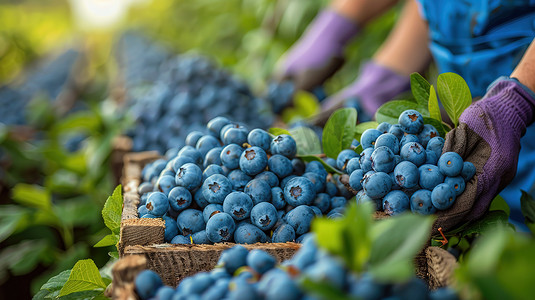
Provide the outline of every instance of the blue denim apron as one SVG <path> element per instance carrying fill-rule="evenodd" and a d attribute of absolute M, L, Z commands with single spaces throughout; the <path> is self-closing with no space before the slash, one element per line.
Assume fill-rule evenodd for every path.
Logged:
<path fill-rule="evenodd" d="M 419 0 L 421 15 L 429 22 L 430 36 L 430 49 L 440 72 L 454 72 L 462 76 L 467 82 L 474 97 L 479 97 L 485 94 L 487 86 L 500 76 L 510 74 L 519 62 L 527 48 L 535 37 L 535 0 L 441 0 Z M 517 173 L 512 183 L 500 194 L 507 202 L 511 208 L 511 221 L 524 222 L 520 210 L 520 189 L 533 193 L 535 181 L 535 124 L 531 124 L 522 140 Z"/>

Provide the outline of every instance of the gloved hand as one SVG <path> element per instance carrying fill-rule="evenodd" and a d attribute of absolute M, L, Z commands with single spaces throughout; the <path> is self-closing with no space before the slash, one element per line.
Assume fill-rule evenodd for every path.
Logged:
<path fill-rule="evenodd" d="M 346 106 L 346 101 L 356 101 L 358 106 L 363 114 L 369 118 L 373 118 L 378 108 L 383 104 L 387 102 L 397 95 L 410 89 L 410 77 L 400 75 L 386 67 L 371 61 L 364 64 L 358 77 L 355 81 L 346 88 L 325 100 L 322 105 L 322 112 L 314 118 L 314 123 L 319 124 L 324 123 L 333 112 L 338 109 Z M 363 120 L 360 116 L 358 120 Z"/>
<path fill-rule="evenodd" d="M 292 80 L 297 89 L 312 91 L 316 87 L 321 85 L 341 67 L 344 61 L 343 56 L 344 49 L 347 44 L 359 31 L 358 26 L 347 18 L 331 10 L 325 10 L 317 16 L 297 43 L 293 45 L 282 62 L 281 70 L 279 70 L 279 79 L 284 80 Z"/>
<path fill-rule="evenodd" d="M 481 217 L 488 209 L 493 198 L 511 182 L 516 172 L 520 147 L 520 139 L 525 133 L 526 127 L 534 121 L 535 105 L 535 94 L 516 80 L 502 77 L 494 82 L 488 89 L 483 99 L 474 103 L 464 111 L 459 120 L 459 126 L 447 134 L 443 152 L 454 151 L 460 154 L 463 159 L 473 163 L 476 168 L 476 174 L 466 185 L 465 190 L 456 200 L 452 208 L 437 213 L 438 217 L 434 225 L 433 235 L 440 226 L 445 232 L 459 225 Z"/>

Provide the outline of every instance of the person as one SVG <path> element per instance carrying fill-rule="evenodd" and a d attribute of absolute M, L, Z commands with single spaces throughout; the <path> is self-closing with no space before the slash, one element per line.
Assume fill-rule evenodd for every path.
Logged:
<path fill-rule="evenodd" d="M 455 72 L 466 80 L 474 97 L 482 99 L 474 103 L 462 113 L 457 127 L 447 134 L 444 151 L 456 151 L 467 161 L 473 162 L 477 170 L 476 176 L 467 184 L 465 191 L 450 209 L 439 213 L 436 226 L 450 229 L 462 223 L 479 218 L 487 211 L 493 198 L 500 192 L 511 208 L 511 221 L 518 224 L 523 221 L 520 209 L 520 189 L 535 193 L 535 125 L 533 125 L 535 105 L 535 46 L 532 42 L 535 36 L 535 1 L 530 0 L 518 1 L 496 0 L 458 1 L 406 0 L 398 21 L 383 44 L 370 61 L 363 65 L 356 80 L 346 88 L 323 101 L 321 109 L 329 114 L 350 99 L 356 99 L 362 112 L 372 116 L 379 107 L 399 94 L 410 89 L 410 73 L 423 72 L 433 59 L 441 72 Z M 283 60 L 280 77 L 294 81 L 297 88 L 310 90 L 323 83 L 339 69 L 344 60 L 344 49 L 369 21 L 382 14 L 398 2 L 394 0 L 334 0 L 329 7 L 319 14 L 296 44 L 290 49 Z"/>

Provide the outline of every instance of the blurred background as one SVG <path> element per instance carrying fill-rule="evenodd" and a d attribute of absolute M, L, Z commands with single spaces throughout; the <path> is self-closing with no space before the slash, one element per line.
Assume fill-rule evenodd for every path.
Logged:
<path fill-rule="evenodd" d="M 160 0 L 156 1 L 144 0 L 5 0 L 0 3 L 0 299 L 30 299 L 50 277 L 72 267 L 77 260 L 91 257 L 103 272 L 116 255 L 113 247 L 92 247 L 108 233 L 99 211 L 118 182 L 122 153 L 129 151 L 158 150 L 161 154 L 181 146 L 186 133 L 194 130 L 216 115 L 227 115 L 240 121 L 267 128 L 277 119 L 275 113 L 281 114 L 285 122 L 296 120 L 296 112 L 283 112 L 275 109 L 274 98 L 291 97 L 291 93 L 269 85 L 277 61 L 299 36 L 316 14 L 329 1 L 321 0 Z M 371 57 L 393 24 L 398 12 L 396 8 L 369 26 L 348 48 L 349 63 L 325 85 L 325 94 L 331 94 L 356 78 L 361 62 Z M 305 107 L 317 107 L 316 99 L 309 99 Z"/>

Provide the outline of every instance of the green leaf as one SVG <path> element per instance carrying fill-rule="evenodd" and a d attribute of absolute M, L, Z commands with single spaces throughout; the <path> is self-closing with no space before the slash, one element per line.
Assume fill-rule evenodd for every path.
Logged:
<path fill-rule="evenodd" d="M 13 275 L 17 276 L 26 274 L 33 270 L 42 260 L 45 256 L 45 253 L 50 249 L 47 240 L 43 239 L 32 239 L 30 240 L 25 240 L 13 245 L 3 248 L 0 254 L 0 269 L 9 269 Z"/>
<path fill-rule="evenodd" d="M 431 86 L 427 80 L 418 73 L 412 73 L 410 76 L 411 90 L 414 97 L 417 103 L 424 106 L 427 106 L 427 103 L 430 98 L 429 96 L 431 92 L 430 91 Z"/>
<path fill-rule="evenodd" d="M 486 213 L 483 218 L 477 220 L 466 224 L 452 231 L 448 232 L 448 234 L 459 234 L 462 236 L 468 236 L 474 234 L 483 234 L 494 229 L 497 226 L 503 226 L 508 224 L 508 216 L 504 211 L 500 210 L 493 210 Z M 440 236 L 433 236 L 438 238 Z"/>
<path fill-rule="evenodd" d="M 356 130 L 355 139 L 357 139 L 360 143 L 360 140 L 362 133 L 368 129 L 376 129 L 379 124 L 378 122 L 372 121 L 368 121 L 370 122 L 358 123 L 355 129 Z"/>
<path fill-rule="evenodd" d="M 422 216 L 408 213 L 392 218 L 382 220 L 374 224 L 372 231 L 372 242 L 371 255 L 369 261 L 370 267 L 370 271 L 379 281 L 403 281 L 409 279 L 414 273 L 413 260 L 415 256 L 424 246 L 429 239 L 429 232 L 434 220 L 433 216 Z"/>
<path fill-rule="evenodd" d="M 50 211 L 52 206 L 50 193 L 47 190 L 40 186 L 21 183 L 18 183 L 12 190 L 12 197 L 14 201 L 21 204 L 30 207 L 34 207 L 46 211 Z"/>
<path fill-rule="evenodd" d="M 398 123 L 399 115 L 404 111 L 410 109 L 414 109 L 418 111 L 425 117 L 429 117 L 429 112 L 426 105 L 424 106 L 412 101 L 402 100 L 393 100 L 395 101 L 390 101 L 382 105 L 377 111 L 375 117 L 378 123 L 387 122 L 391 124 L 395 124 Z"/>
<path fill-rule="evenodd" d="M 97 267 L 94 262 L 90 259 L 78 261 L 74 266 L 71 272 L 68 280 L 63 287 L 60 292 L 59 297 L 78 292 L 87 291 L 98 290 L 102 290 L 107 287 L 102 278 Z"/>
<path fill-rule="evenodd" d="M 40 292 L 33 297 L 34 300 L 49 299 L 54 299 L 58 296 L 60 291 L 70 276 L 71 271 L 70 269 L 61 272 L 57 275 L 52 277 L 42 286 Z"/>
<path fill-rule="evenodd" d="M 282 114 L 282 120 L 288 124 L 298 120 L 305 119 L 316 115 L 320 110 L 320 106 L 319 102 L 313 94 L 305 91 L 300 90 L 295 93 L 293 99 L 293 107 L 285 109 Z"/>
<path fill-rule="evenodd" d="M 102 215 L 106 226 L 115 234 L 119 234 L 121 219 L 123 199 L 122 194 L 122 186 L 118 185 L 111 196 L 107 198 L 106 202 L 102 211 Z"/>
<path fill-rule="evenodd" d="M 268 132 L 274 136 L 277 136 L 283 134 L 291 135 L 289 131 L 285 129 L 281 128 L 277 128 L 273 127 L 274 128 L 269 128 Z"/>
<path fill-rule="evenodd" d="M 521 211 L 527 223 L 535 223 L 535 200 L 531 195 L 526 192 L 522 190 L 521 191 L 522 195 L 520 200 L 521 204 Z"/>
<path fill-rule="evenodd" d="M 431 84 L 429 94 L 428 108 L 430 115 L 430 117 L 442 123 L 442 119 L 439 105 L 437 95 L 433 86 Z"/>
<path fill-rule="evenodd" d="M 324 166 L 328 173 L 339 174 L 343 174 L 342 172 L 336 169 L 329 165 L 319 157 L 314 155 L 298 155 L 296 156 L 306 162 L 316 161 L 320 162 Z"/>
<path fill-rule="evenodd" d="M 349 148 L 354 138 L 357 119 L 357 111 L 352 108 L 344 108 L 335 111 L 328 120 L 323 131 L 323 149 L 325 154 L 329 157 L 336 159 L 339 153 L 343 150 Z"/>
<path fill-rule="evenodd" d="M 497 195 L 492 201 L 490 207 L 489 206 L 489 211 L 502 211 L 506 213 L 508 217 L 509 215 L 510 217 L 510 208 L 504 198 L 499 195 Z"/>
<path fill-rule="evenodd" d="M 28 221 L 30 213 L 29 209 L 25 208 L 15 205 L 2 205 L 2 209 L 0 209 L 0 243 L 7 238 L 16 231 L 25 229 L 30 223 Z M 23 226 L 24 228 L 18 228 Z"/>
<path fill-rule="evenodd" d="M 352 299 L 343 292 L 331 285 L 325 282 L 321 282 L 313 281 L 308 278 L 304 278 L 300 283 L 301 287 L 309 293 L 310 293 L 314 296 L 318 296 L 317 299 L 326 299 L 347 300 Z M 315 298 L 317 297 L 312 297 Z"/>
<path fill-rule="evenodd" d="M 463 111 L 472 103 L 472 97 L 468 86 L 462 77 L 454 73 L 443 73 L 438 76 L 437 87 L 438 95 L 448 115 L 456 127 L 458 124 L 458 120 Z"/>
<path fill-rule="evenodd" d="M 109 234 L 107 235 L 94 245 L 94 247 L 105 247 L 115 245 L 117 244 L 119 240 L 119 236 L 115 234 Z"/>
<path fill-rule="evenodd" d="M 297 155 L 314 155 L 322 153 L 321 144 L 319 138 L 315 132 L 311 129 L 304 126 L 299 126 L 301 127 L 294 128 L 290 130 L 291 135 L 296 142 L 297 148 Z"/>

